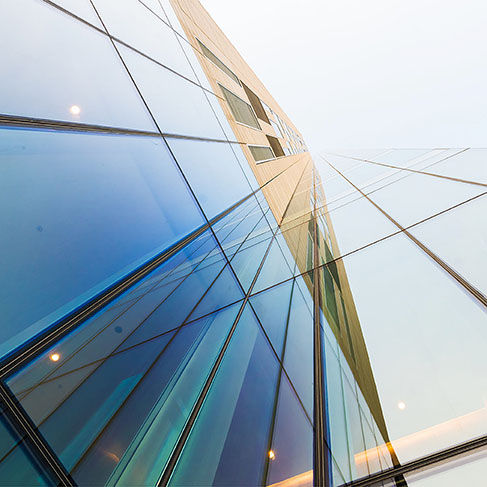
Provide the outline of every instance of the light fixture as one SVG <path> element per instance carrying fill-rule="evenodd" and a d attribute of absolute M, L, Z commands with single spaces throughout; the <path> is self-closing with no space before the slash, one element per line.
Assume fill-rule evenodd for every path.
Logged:
<path fill-rule="evenodd" d="M 270 459 L 270 460 L 274 460 L 275 458 L 275 454 L 271 449 L 268 454 L 268 455 Z"/>
<path fill-rule="evenodd" d="M 406 404 L 402 401 L 399 401 L 397 406 L 399 406 L 397 407 L 401 410 L 404 410 L 406 408 Z"/>
<path fill-rule="evenodd" d="M 56 362 L 60 360 L 60 354 L 58 353 L 52 353 L 49 357 L 51 361 Z"/>
<path fill-rule="evenodd" d="M 72 105 L 70 108 L 70 110 L 71 114 L 75 115 L 79 115 L 81 111 L 80 107 L 77 105 Z"/>

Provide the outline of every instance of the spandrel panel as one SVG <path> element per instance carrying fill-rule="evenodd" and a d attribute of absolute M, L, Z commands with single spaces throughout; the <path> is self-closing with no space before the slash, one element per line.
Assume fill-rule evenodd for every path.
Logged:
<path fill-rule="evenodd" d="M 137 0 L 125 0 L 121 9 L 120 2 L 116 0 L 94 0 L 95 5 L 109 33 L 132 47 L 193 81 L 198 81 L 172 28 L 162 21 Z"/>
<path fill-rule="evenodd" d="M 353 460 L 358 475 L 366 473 L 364 457 L 369 467 L 385 452 L 393 450 L 401 463 L 432 453 L 484 434 L 487 426 L 484 379 L 487 371 L 484 349 L 487 334 L 485 310 L 434 262 L 405 236 L 399 235 L 344 258 L 343 261 L 358 317 L 349 316 L 356 361 L 355 366 L 345 345 L 340 345 L 361 391 L 369 391 L 364 400 L 377 421 L 383 416 L 383 425 L 379 428 L 386 443 L 362 452 L 355 450 Z"/>
<path fill-rule="evenodd" d="M 0 3 L 0 17 L 4 20 L 0 35 L 0 42 L 10 48 L 1 50 L 2 78 L 0 86 L 2 91 L 2 103 L 1 112 L 5 114 L 120 127 L 150 131 L 155 131 L 155 127 L 109 38 L 57 9 L 39 0 L 27 0 L 20 2 L 5 1 Z M 20 32 L 29 32 L 28 36 L 20 36 Z"/>
<path fill-rule="evenodd" d="M 100 21 L 98 17 L 89 0 L 54 0 L 53 3 L 57 4 L 75 15 L 90 23 L 103 30 L 103 26 Z"/>
<path fill-rule="evenodd" d="M 34 383 L 28 390 L 17 390 L 15 377 L 11 379 L 10 386 L 43 435 L 79 485 L 155 485 L 184 424 L 237 314 L 239 306 L 234 306 L 154 339 L 122 346 L 93 365 L 88 354 L 85 366 L 90 371 L 82 380 L 78 374 L 83 367 L 72 368 L 70 362 L 73 357 L 85 354 L 85 348 L 78 349 L 70 357 L 63 353 L 64 339 L 56 346 L 60 359 L 53 362 L 51 349 L 21 371 L 27 377 L 39 362 L 50 362 L 52 370 Z"/>
<path fill-rule="evenodd" d="M 206 97 L 203 89 L 198 85 L 187 80 L 117 42 L 115 43 L 129 71 L 162 132 L 172 134 L 201 137 L 222 140 L 226 140 L 225 135 Z"/>
<path fill-rule="evenodd" d="M 370 198 L 400 224 L 404 227 L 413 224 L 484 192 L 486 188 L 437 178 L 437 177 L 420 174 L 411 174 L 397 181 L 370 194 Z"/>
<path fill-rule="evenodd" d="M 471 284 L 484 294 L 487 294 L 487 277 L 486 266 L 481 264 L 487 262 L 487 227 L 485 223 L 487 212 L 487 195 L 484 195 L 411 229 L 411 234 L 417 238 L 456 271 Z"/>
<path fill-rule="evenodd" d="M 284 373 L 281 376 L 275 422 L 271 448 L 268 455 L 268 473 L 265 485 L 271 485 L 286 481 L 293 482 L 302 487 L 313 487 L 313 429 L 309 420 L 292 389 Z"/>
<path fill-rule="evenodd" d="M 14 430 L 4 414 L 3 404 L 0 406 L 0 485 L 7 487 L 44 486 L 55 485 L 56 479 L 50 477 L 47 471 L 37 462 L 29 451 L 24 439 Z"/>
<path fill-rule="evenodd" d="M 3 262 L 0 285 L 3 291 L 1 300 L 4 322 L 0 336 L 3 343 L 0 350 L 4 353 L 32 336 L 202 225 L 203 220 L 172 158 L 161 139 L 140 137 L 19 129 L 5 129 L 0 132 L 3 149 L 0 158 L 0 217 L 3 235 L 0 245 L 2 254 L 9 257 Z"/>
<path fill-rule="evenodd" d="M 169 146 L 194 192 L 208 219 L 212 218 L 231 207 L 252 192 L 243 172 L 229 144 L 225 143 L 189 140 L 185 139 L 168 139 Z"/>
<path fill-rule="evenodd" d="M 248 307 L 242 315 L 204 404 L 187 440 L 169 483 L 170 486 L 205 485 L 262 485 L 264 472 L 269 453 L 268 449 L 273 407 L 279 370 L 278 363 L 251 311 Z"/>

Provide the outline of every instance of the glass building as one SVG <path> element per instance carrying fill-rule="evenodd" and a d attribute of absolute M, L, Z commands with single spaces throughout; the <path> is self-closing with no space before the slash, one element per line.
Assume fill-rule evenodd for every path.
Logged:
<path fill-rule="evenodd" d="M 309 486 L 398 487 L 485 486 L 487 432 L 487 318 L 486 152 L 479 149 L 367 150 L 320 154 L 313 162 L 301 134 L 197 0 L 2 0 L 0 136 L 0 291 L 0 485 L 17 486 Z"/>

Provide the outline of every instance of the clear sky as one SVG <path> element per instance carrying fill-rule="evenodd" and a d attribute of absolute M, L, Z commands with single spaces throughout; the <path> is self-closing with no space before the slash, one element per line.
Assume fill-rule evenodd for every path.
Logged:
<path fill-rule="evenodd" d="M 324 148 L 369 147 L 487 147 L 487 1 L 481 0 L 200 0 L 303 134 L 311 150 L 318 151 Z"/>

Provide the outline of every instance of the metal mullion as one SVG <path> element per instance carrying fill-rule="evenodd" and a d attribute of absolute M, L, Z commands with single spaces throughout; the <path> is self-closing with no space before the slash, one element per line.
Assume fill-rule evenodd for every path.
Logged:
<path fill-rule="evenodd" d="M 451 277 L 461 285 L 467 293 L 474 297 L 483 307 L 487 307 L 487 297 L 477 289 L 451 267 L 442 259 L 434 253 L 425 245 L 394 219 L 368 196 L 364 193 L 353 183 L 329 162 L 323 159 L 350 184 L 358 191 L 377 209 L 392 223 L 414 243 Z"/>
<path fill-rule="evenodd" d="M 370 160 L 352 157 L 343 156 L 337 153 L 336 155 L 350 159 L 361 161 L 366 163 L 399 170 L 399 171 L 403 171 L 430 176 L 462 183 L 480 186 L 487 187 L 487 184 L 475 181 L 462 179 L 434 173 L 427 172 L 422 170 L 411 169 L 411 167 L 403 167 Z M 464 152 L 468 150 L 468 148 L 460 151 L 441 160 L 425 166 L 423 169 L 430 167 L 438 163 Z M 423 162 L 427 162 L 427 158 L 426 161 L 420 161 Z"/>
<path fill-rule="evenodd" d="M 222 362 L 226 351 L 233 336 L 237 326 L 250 297 L 252 291 L 263 267 L 272 245 L 279 230 L 279 224 L 275 230 L 263 257 L 246 294 L 238 313 L 213 366 L 211 371 L 200 394 L 191 411 L 184 428 L 179 437 L 178 441 L 173 450 L 173 452 L 164 469 L 157 484 L 158 487 L 167 485 L 172 475 L 192 429 L 210 389 L 210 388 Z M 291 199 L 291 197 L 284 213 L 288 210 Z M 306 164 L 301 177 L 308 165 Z"/>
<path fill-rule="evenodd" d="M 484 192 L 441 211 L 424 219 L 414 223 L 404 228 L 404 230 L 399 230 L 371 242 L 339 256 L 323 264 L 317 266 L 318 269 L 324 268 L 331 264 L 379 243 L 402 233 L 407 230 L 424 223 L 465 204 L 467 204 L 479 198 L 487 195 L 487 192 Z M 276 286 L 291 280 L 291 277 L 273 285 L 258 291 L 256 294 L 266 291 Z M 302 277 L 311 273 L 315 269 L 313 268 L 294 276 L 294 278 L 298 277 Z"/>
<path fill-rule="evenodd" d="M 40 464 L 58 480 L 58 485 L 67 487 L 76 486 L 76 484 L 62 463 L 38 430 L 22 407 L 15 399 L 6 385 L 0 380 L 0 399 L 3 403 L 5 408 L 3 412 L 12 423 L 20 436 L 25 441 L 30 453 L 40 462 Z M 17 443 L 11 451 L 20 446 Z"/>
<path fill-rule="evenodd" d="M 319 271 L 315 264 L 313 272 L 314 334 L 314 424 L 315 431 L 314 438 L 314 485 L 320 487 L 329 487 L 331 484 L 331 467 L 329 463 L 329 454 L 327 444 L 327 424 L 325 406 L 325 397 L 324 358 L 322 353 L 323 349 L 320 318 L 320 307 L 321 303 L 320 280 Z M 314 213 L 313 236 L 314 263 L 316 264 L 319 259 L 319 254 L 316 215 L 316 181 L 315 168 L 313 168 L 313 200 L 314 204 L 313 213 Z"/>
<path fill-rule="evenodd" d="M 380 472 L 341 485 L 338 487 L 375 487 L 379 482 L 393 480 L 397 477 L 401 478 L 403 475 L 412 474 L 419 471 L 423 471 L 429 468 L 433 468 L 438 465 L 442 465 L 449 460 L 473 453 L 475 450 L 487 448 L 487 434 L 475 439 L 467 441 L 423 457 L 402 464 L 402 465 Z"/>

